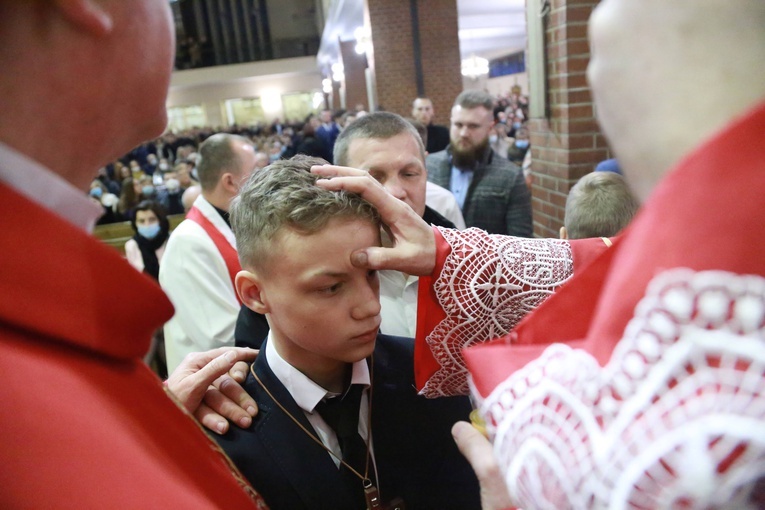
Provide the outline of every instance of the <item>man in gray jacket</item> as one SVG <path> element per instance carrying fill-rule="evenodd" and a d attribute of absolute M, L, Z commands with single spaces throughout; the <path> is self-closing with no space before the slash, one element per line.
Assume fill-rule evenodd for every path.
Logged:
<path fill-rule="evenodd" d="M 451 114 L 450 144 L 445 150 L 429 155 L 426 160 L 428 180 L 452 191 L 457 199 L 468 227 L 478 227 L 490 233 L 526 237 L 532 237 L 532 218 L 530 194 L 520 168 L 494 152 L 489 145 L 489 135 L 494 124 L 492 97 L 487 93 L 475 90 L 463 91 L 456 99 Z"/>

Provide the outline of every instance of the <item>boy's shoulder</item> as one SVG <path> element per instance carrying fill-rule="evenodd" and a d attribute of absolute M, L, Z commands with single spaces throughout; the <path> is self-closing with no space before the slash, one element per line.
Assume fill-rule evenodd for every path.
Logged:
<path fill-rule="evenodd" d="M 244 388 L 257 403 L 259 410 L 250 427 L 244 430 L 232 425 L 226 435 L 214 437 L 243 474 L 263 496 L 272 508 L 307 509 L 316 508 L 316 501 L 332 502 L 331 508 L 344 508 L 339 494 L 343 489 L 334 464 L 325 450 L 317 446 L 311 437 L 298 427 L 290 417 L 275 403 L 274 398 L 307 430 L 314 431 L 304 413 L 268 366 L 265 348 L 261 350 L 244 384 Z M 256 374 L 262 385 L 255 378 Z"/>

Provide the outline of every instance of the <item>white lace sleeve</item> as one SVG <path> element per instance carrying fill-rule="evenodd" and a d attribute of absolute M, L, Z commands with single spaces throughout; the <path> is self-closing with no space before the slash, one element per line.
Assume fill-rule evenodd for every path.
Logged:
<path fill-rule="evenodd" d="M 463 348 L 507 334 L 525 315 L 536 307 L 573 274 L 573 263 L 570 245 L 565 241 L 550 239 L 534 239 L 488 234 L 481 230 L 472 228 L 464 231 L 438 229 L 451 247 L 451 251 L 438 278 L 433 285 L 440 305 L 447 315 L 425 339 L 441 368 L 427 382 L 420 393 L 432 397 L 468 394 L 467 373 L 461 352 Z"/>
<path fill-rule="evenodd" d="M 695 509 L 761 509 L 765 492 L 765 279 L 759 276 L 740 276 L 717 271 L 695 272 L 680 269 L 662 273 L 653 280 L 607 365 L 602 368 L 588 353 L 559 344 L 547 348 L 542 356 L 501 383 L 481 405 L 496 456 L 516 505 L 524 508 Z"/>

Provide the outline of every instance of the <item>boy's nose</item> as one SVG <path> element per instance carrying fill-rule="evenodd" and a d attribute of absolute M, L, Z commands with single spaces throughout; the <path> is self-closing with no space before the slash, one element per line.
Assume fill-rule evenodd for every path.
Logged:
<path fill-rule="evenodd" d="M 365 286 L 363 291 L 359 294 L 357 305 L 353 308 L 352 317 L 357 320 L 360 320 L 376 316 L 380 314 L 381 308 L 378 288 L 371 286 Z"/>

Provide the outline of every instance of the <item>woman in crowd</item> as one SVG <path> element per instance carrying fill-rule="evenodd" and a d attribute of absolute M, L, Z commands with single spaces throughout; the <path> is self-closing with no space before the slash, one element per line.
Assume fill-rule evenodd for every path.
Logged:
<path fill-rule="evenodd" d="M 156 280 L 158 279 L 159 267 L 169 233 L 169 224 L 164 210 L 157 202 L 146 200 L 138 204 L 131 219 L 132 226 L 136 234 L 125 245 L 125 252 L 128 262 L 138 270 L 151 276 Z"/>
<path fill-rule="evenodd" d="M 89 195 L 93 201 L 103 207 L 103 213 L 97 221 L 98 225 L 113 223 L 123 221 L 122 215 L 118 212 L 117 205 L 118 200 L 115 194 L 110 193 L 104 184 L 100 179 L 94 179 L 91 183 Z"/>

